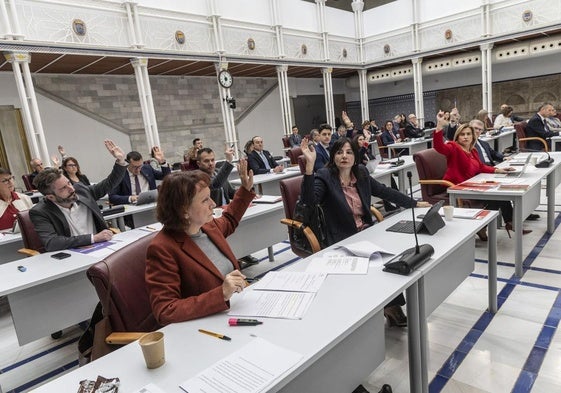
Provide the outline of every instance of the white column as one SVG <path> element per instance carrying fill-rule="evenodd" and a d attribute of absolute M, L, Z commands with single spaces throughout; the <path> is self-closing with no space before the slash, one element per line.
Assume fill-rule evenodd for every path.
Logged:
<path fill-rule="evenodd" d="M 332 67 L 322 68 L 322 72 L 324 85 L 324 92 L 326 111 L 326 120 L 333 128 L 335 124 L 334 103 L 333 98 L 332 75 Z"/>
<path fill-rule="evenodd" d="M 142 36 L 140 29 L 140 23 L 138 15 L 138 10 L 137 3 L 133 1 L 124 1 L 123 4 L 125 8 L 127 14 L 127 18 L 129 34 L 131 39 L 131 46 L 133 47 L 140 48 L 144 47 Z"/>
<path fill-rule="evenodd" d="M 219 89 L 219 93 L 221 104 L 221 110 L 223 118 L 225 133 L 225 141 L 228 146 L 234 145 L 235 156 L 238 157 L 239 148 L 240 148 L 235 129 L 235 120 L 233 110 L 230 106 L 229 100 L 232 98 L 230 88 L 225 88 L 220 85 L 217 78 L 217 84 Z M 216 71 L 217 77 L 221 70 L 227 70 L 228 66 L 228 62 L 223 62 L 216 64 Z"/>
<path fill-rule="evenodd" d="M 322 34 L 323 50 L 323 56 L 325 61 L 328 61 L 330 56 L 329 53 L 329 47 L 328 30 L 326 29 L 325 18 L 325 6 L 326 0 L 315 0 L 317 5 L 318 25 L 319 32 Z"/>
<path fill-rule="evenodd" d="M 277 52 L 279 58 L 285 58 L 284 48 L 284 44 L 282 24 L 279 17 L 279 11 L 278 0 L 270 0 L 272 24 L 275 30 L 275 33 L 277 45 Z"/>
<path fill-rule="evenodd" d="M 414 89 L 415 101 L 415 112 L 417 117 L 418 123 L 421 128 L 424 126 L 424 99 L 423 92 L 422 69 L 422 58 L 412 58 L 413 68 Z"/>
<path fill-rule="evenodd" d="M 490 11 L 489 0 L 482 0 L 481 11 L 482 20 L 482 24 L 483 28 L 482 37 L 486 37 L 490 35 L 491 33 L 491 24 Z"/>
<path fill-rule="evenodd" d="M 293 119 L 292 115 L 290 97 L 289 93 L 288 78 L 287 74 L 288 66 L 284 65 L 276 66 L 279 87 L 279 91 L 281 104 L 281 111 L 283 123 L 283 127 L 284 135 L 291 135 L 291 128 L 293 124 Z"/>
<path fill-rule="evenodd" d="M 217 53 L 221 54 L 225 52 L 223 42 L 223 37 L 220 19 L 215 2 L 215 0 L 208 0 L 209 17 L 212 22 L 215 41 L 216 51 Z"/>
<path fill-rule="evenodd" d="M 34 158 L 38 158 L 45 163 L 49 163 L 50 161 L 43 128 L 29 67 L 30 57 L 29 53 L 7 53 L 5 56 L 6 60 L 11 63 L 22 108 L 22 112 L 25 129 L 31 153 Z"/>
<path fill-rule="evenodd" d="M 136 58 L 131 60 L 131 63 L 134 69 L 143 119 L 145 129 L 147 145 L 149 150 L 154 146 L 159 146 L 160 143 L 157 124 L 153 102 L 152 98 L 151 89 L 147 67 L 148 61 L 146 58 Z"/>
<path fill-rule="evenodd" d="M 418 28 L 419 26 L 419 3 L 418 5 L 419 0 L 412 0 L 412 14 L 413 19 L 412 30 L 412 38 L 413 46 L 412 51 L 416 52 L 420 51 L 420 44 Z"/>
<path fill-rule="evenodd" d="M 368 96 L 367 72 L 368 71 L 364 69 L 358 70 L 360 95 L 361 109 L 362 120 L 364 121 L 370 119 L 369 109 Z"/>
<path fill-rule="evenodd" d="M 363 13 L 364 2 L 361 0 L 353 0 L 352 4 L 352 8 L 354 13 L 355 33 L 355 37 L 357 41 L 359 55 L 358 58 L 361 64 L 364 64 L 365 61 L 363 44 L 364 36 Z"/>
<path fill-rule="evenodd" d="M 489 117 L 491 118 L 493 110 L 492 99 L 492 50 L 493 44 L 489 43 L 480 46 L 481 52 L 481 56 L 482 86 L 482 104 L 483 108 L 489 112 Z"/>

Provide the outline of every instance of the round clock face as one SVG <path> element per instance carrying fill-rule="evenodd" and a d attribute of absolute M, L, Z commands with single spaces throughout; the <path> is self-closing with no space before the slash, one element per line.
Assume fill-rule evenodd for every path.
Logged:
<path fill-rule="evenodd" d="M 224 88 L 228 88 L 232 86 L 233 82 L 233 79 L 231 74 L 226 70 L 222 70 L 219 74 L 218 76 L 219 82 Z"/>

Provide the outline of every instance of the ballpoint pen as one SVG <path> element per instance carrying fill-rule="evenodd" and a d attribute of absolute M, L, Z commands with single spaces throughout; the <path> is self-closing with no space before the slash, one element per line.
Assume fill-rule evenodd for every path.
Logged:
<path fill-rule="evenodd" d="M 231 341 L 231 338 L 222 334 L 213 332 L 206 330 L 202 329 L 198 329 L 199 332 L 205 334 L 227 341 Z"/>

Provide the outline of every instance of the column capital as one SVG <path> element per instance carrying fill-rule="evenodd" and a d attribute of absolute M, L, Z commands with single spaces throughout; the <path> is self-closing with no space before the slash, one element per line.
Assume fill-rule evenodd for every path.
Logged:
<path fill-rule="evenodd" d="M 148 63 L 148 59 L 146 58 L 140 57 L 138 58 L 134 58 L 130 59 L 130 61 L 133 67 L 146 67 Z"/>
<path fill-rule="evenodd" d="M 276 71 L 279 72 L 287 72 L 288 70 L 288 65 L 279 65 L 277 66 L 276 67 Z"/>
<path fill-rule="evenodd" d="M 4 56 L 6 60 L 10 63 L 30 63 L 31 59 L 31 54 L 27 52 L 4 52 Z"/>
<path fill-rule="evenodd" d="M 325 67 L 321 69 L 323 75 L 324 74 L 331 74 L 333 70 L 333 68 L 331 67 Z"/>
<path fill-rule="evenodd" d="M 321 4 L 325 5 L 326 1 L 327 0 L 315 0 L 316 5 L 317 4 Z"/>
<path fill-rule="evenodd" d="M 364 2 L 361 0 L 353 0 L 352 4 L 351 4 L 353 11 L 354 12 L 356 13 L 362 11 L 364 7 Z"/>
<path fill-rule="evenodd" d="M 480 48 L 483 52 L 485 50 L 489 50 L 493 48 L 493 43 L 487 43 L 480 45 Z"/>
<path fill-rule="evenodd" d="M 423 60 L 421 57 L 415 57 L 411 59 L 412 63 L 415 64 L 421 64 Z"/>
<path fill-rule="evenodd" d="M 223 70 L 227 70 L 228 68 L 228 62 L 223 59 L 217 63 L 215 63 L 217 73 L 218 73 Z"/>

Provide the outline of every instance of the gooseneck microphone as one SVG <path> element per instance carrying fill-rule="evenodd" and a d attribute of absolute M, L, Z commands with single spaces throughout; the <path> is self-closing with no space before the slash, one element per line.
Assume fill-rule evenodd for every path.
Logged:
<path fill-rule="evenodd" d="M 554 161 L 554 159 L 550 157 L 549 152 L 548 152 L 544 150 L 528 149 L 524 148 L 519 151 L 530 152 L 546 153 L 547 157 L 547 158 L 536 163 L 535 166 L 537 168 L 548 168 Z"/>
<path fill-rule="evenodd" d="M 434 253 L 433 247 L 429 244 L 418 245 L 417 229 L 414 208 L 414 207 L 411 208 L 413 221 L 413 230 L 415 238 L 415 246 L 408 249 L 393 258 L 385 264 L 383 271 L 404 275 L 408 275 L 417 267 L 425 263 Z M 410 193 L 412 200 L 413 198 L 412 175 L 411 171 L 407 171 L 407 176 L 409 181 Z"/>
<path fill-rule="evenodd" d="M 397 158 L 396 162 L 395 163 L 394 162 L 395 166 L 399 166 L 404 164 L 405 162 L 401 157 L 401 156 L 405 151 L 407 149 L 402 149 L 398 154 L 396 158 Z"/>

